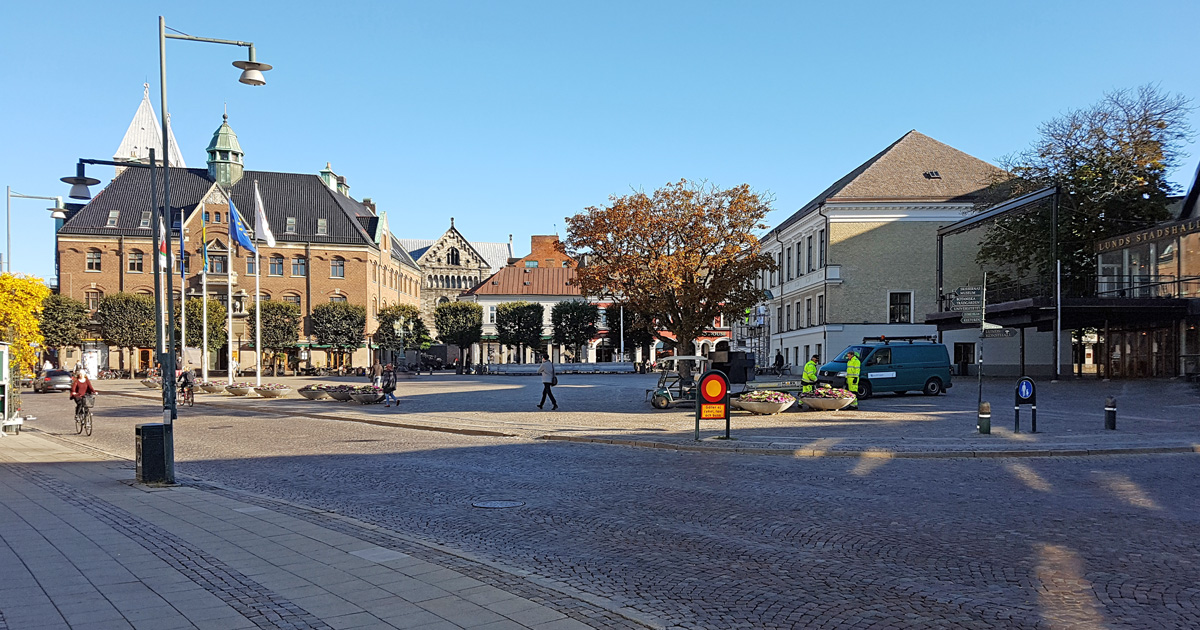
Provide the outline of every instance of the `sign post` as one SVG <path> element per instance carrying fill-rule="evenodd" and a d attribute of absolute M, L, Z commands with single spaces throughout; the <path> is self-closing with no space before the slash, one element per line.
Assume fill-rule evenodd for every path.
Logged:
<path fill-rule="evenodd" d="M 695 409 L 695 440 L 700 441 L 700 420 L 724 419 L 726 424 L 725 439 L 730 439 L 729 381 L 723 372 L 716 370 L 711 370 L 703 374 L 697 387 L 697 397 Z"/>
<path fill-rule="evenodd" d="M 1036 416 L 1036 387 L 1034 381 L 1028 377 L 1022 377 L 1017 383 L 1014 402 L 1015 418 L 1014 433 L 1020 433 L 1020 406 L 1026 404 L 1031 405 L 1032 410 L 1031 427 L 1031 433 L 1037 433 Z"/>

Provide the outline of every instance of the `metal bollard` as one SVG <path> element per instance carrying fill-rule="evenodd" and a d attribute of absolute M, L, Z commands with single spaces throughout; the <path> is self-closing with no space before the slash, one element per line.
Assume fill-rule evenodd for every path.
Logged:
<path fill-rule="evenodd" d="M 1105 407 L 1105 430 L 1116 430 L 1116 401 L 1115 397 L 1110 396 L 1106 398 Z"/>
<path fill-rule="evenodd" d="M 977 428 L 980 434 L 990 434 L 991 416 L 991 406 L 989 402 L 982 402 L 979 404 L 978 413 Z"/>

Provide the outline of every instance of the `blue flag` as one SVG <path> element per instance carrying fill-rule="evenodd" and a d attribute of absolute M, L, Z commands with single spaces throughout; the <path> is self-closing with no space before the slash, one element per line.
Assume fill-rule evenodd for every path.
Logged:
<path fill-rule="evenodd" d="M 227 197 L 229 204 L 229 222 L 232 226 L 232 235 L 238 245 L 251 251 L 257 253 L 256 247 L 254 243 L 248 236 L 239 213 L 235 207 L 231 197 Z"/>

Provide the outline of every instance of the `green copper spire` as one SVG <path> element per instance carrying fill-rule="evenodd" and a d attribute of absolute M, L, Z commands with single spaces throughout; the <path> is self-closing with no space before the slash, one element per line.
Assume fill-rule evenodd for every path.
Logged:
<path fill-rule="evenodd" d="M 214 134 L 206 150 L 208 157 L 207 161 L 209 178 L 229 189 L 243 177 L 243 153 L 236 135 L 227 122 L 228 116 L 225 114 L 221 125 Z"/>

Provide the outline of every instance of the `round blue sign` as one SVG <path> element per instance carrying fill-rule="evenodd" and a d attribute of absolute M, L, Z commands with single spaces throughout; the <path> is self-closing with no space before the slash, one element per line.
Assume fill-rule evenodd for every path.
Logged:
<path fill-rule="evenodd" d="M 1018 386 L 1018 395 L 1023 399 L 1029 399 L 1033 394 L 1033 383 L 1030 381 L 1021 381 Z"/>

